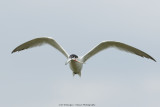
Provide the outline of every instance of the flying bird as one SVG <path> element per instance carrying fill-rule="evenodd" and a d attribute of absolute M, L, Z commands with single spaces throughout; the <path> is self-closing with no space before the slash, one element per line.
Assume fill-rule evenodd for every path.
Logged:
<path fill-rule="evenodd" d="M 67 59 L 66 63 L 65 64 L 65 65 L 69 64 L 70 68 L 73 72 L 73 77 L 75 74 L 79 74 L 77 75 L 81 76 L 81 71 L 84 63 L 90 58 L 101 51 L 112 47 L 119 49 L 123 51 L 129 52 L 133 54 L 137 54 L 136 55 L 150 59 L 156 62 L 156 60 L 152 57 L 146 53 L 138 49 L 123 43 L 114 41 L 104 41 L 102 42 L 92 49 L 87 53 L 84 56 L 80 57 L 78 55 L 74 54 L 69 55 L 63 48 L 63 47 L 56 42 L 53 38 L 47 37 L 39 37 L 41 38 L 36 38 L 22 44 L 15 48 L 12 52 L 13 53 L 15 52 L 24 50 L 30 48 L 43 45 L 44 44 L 48 44 L 55 48 L 64 55 Z"/>

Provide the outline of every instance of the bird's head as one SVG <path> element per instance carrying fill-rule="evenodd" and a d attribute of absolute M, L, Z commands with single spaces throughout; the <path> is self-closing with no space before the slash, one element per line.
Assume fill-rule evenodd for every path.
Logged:
<path fill-rule="evenodd" d="M 73 54 L 72 54 L 68 57 L 71 59 L 77 59 L 79 57 L 77 55 Z"/>
<path fill-rule="evenodd" d="M 66 63 L 64 64 L 66 65 L 71 61 L 75 61 L 81 63 L 83 62 L 80 62 L 77 55 L 73 54 L 71 54 L 68 59 Z"/>

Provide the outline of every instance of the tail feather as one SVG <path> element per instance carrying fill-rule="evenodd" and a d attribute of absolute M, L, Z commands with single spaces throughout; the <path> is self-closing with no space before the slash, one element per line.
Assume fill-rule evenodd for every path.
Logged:
<path fill-rule="evenodd" d="M 81 72 L 80 72 L 78 74 L 81 78 Z M 72 73 L 74 77 L 75 75 L 74 71 L 73 73 Z"/>
<path fill-rule="evenodd" d="M 81 78 L 81 72 L 80 72 L 78 74 Z"/>
<path fill-rule="evenodd" d="M 73 71 L 73 74 L 72 72 L 74 78 L 75 74 Z"/>

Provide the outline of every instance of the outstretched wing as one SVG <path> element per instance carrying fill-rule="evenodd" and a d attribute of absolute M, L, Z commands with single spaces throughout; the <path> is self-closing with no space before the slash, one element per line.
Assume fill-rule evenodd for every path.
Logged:
<path fill-rule="evenodd" d="M 132 53 L 142 57 L 145 57 L 151 59 L 156 62 L 156 60 L 146 53 L 140 50 L 126 44 L 118 42 L 112 41 L 105 41 L 101 43 L 94 48 L 85 55 L 82 57 L 82 61 L 85 62 L 91 57 L 98 53 L 99 52 L 105 49 L 112 47 L 114 47 L 124 51 Z"/>
<path fill-rule="evenodd" d="M 52 46 L 61 52 L 64 56 L 68 58 L 69 55 L 67 53 L 54 39 L 47 37 L 43 37 L 39 38 L 36 38 L 27 42 L 26 42 L 15 48 L 12 52 L 13 53 L 18 51 L 22 51 L 22 50 L 34 47 L 43 45 L 44 44 L 48 44 Z"/>

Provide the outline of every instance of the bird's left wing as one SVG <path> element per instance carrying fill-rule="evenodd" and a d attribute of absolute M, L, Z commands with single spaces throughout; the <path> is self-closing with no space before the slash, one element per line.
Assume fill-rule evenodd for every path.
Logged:
<path fill-rule="evenodd" d="M 114 47 L 124 51 L 132 53 L 142 57 L 145 57 L 151 59 L 156 62 L 156 60 L 146 53 L 140 50 L 126 44 L 118 42 L 112 41 L 106 41 L 102 42 L 86 54 L 82 57 L 82 61 L 85 62 L 91 57 L 98 53 L 99 52 L 105 49 L 112 47 Z"/>
<path fill-rule="evenodd" d="M 22 50 L 34 47 L 43 45 L 44 44 L 48 44 L 52 46 L 61 52 L 64 56 L 68 58 L 69 55 L 68 54 L 54 39 L 47 37 L 39 37 L 41 38 L 36 38 L 27 42 L 26 42 L 15 48 L 12 52 L 13 53 L 18 51 L 22 51 Z"/>

